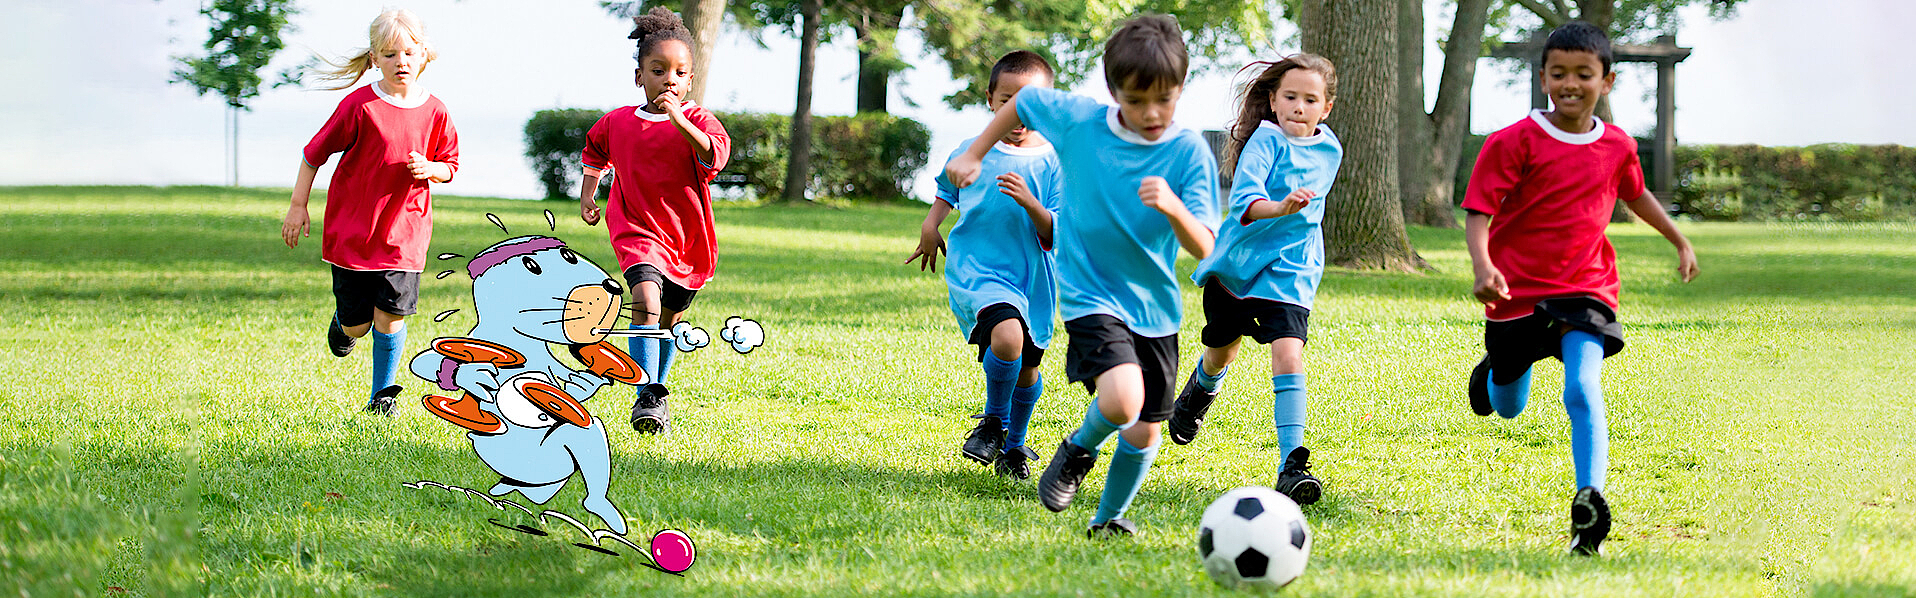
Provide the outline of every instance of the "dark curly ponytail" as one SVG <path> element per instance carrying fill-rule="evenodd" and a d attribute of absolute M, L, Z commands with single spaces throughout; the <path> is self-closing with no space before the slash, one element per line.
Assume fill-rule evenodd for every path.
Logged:
<path fill-rule="evenodd" d="M 646 13 L 633 18 L 635 26 L 628 39 L 638 40 L 634 60 L 642 63 L 644 58 L 654 52 L 660 43 L 671 40 L 678 40 L 687 46 L 688 51 L 695 47 L 692 41 L 689 29 L 685 25 L 680 16 L 665 7 L 655 6 Z"/>

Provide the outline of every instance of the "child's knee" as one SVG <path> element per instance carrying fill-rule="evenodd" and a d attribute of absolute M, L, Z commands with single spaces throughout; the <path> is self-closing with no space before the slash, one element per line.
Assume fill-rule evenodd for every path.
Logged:
<path fill-rule="evenodd" d="M 1302 358 L 1303 340 L 1295 338 L 1286 337 L 1277 339 L 1271 344 L 1272 356 L 1272 376 L 1301 373 L 1305 370 Z"/>
<path fill-rule="evenodd" d="M 1149 448 L 1158 444 L 1160 440 L 1161 422 L 1145 422 L 1141 421 L 1121 431 L 1120 434 L 1125 441 L 1138 448 Z"/>
<path fill-rule="evenodd" d="M 1021 357 L 1025 337 L 1023 328 L 1019 321 L 1014 319 L 1006 319 L 997 323 L 990 332 L 990 351 L 1000 359 L 1008 361 L 1015 360 Z"/>

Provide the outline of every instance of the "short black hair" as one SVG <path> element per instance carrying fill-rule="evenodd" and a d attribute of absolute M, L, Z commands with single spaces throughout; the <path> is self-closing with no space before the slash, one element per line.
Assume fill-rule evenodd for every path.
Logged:
<path fill-rule="evenodd" d="M 1018 50 L 1009 53 L 1000 58 L 994 65 L 989 77 L 987 91 L 988 95 L 994 93 L 1001 75 L 1008 74 L 1020 74 L 1034 72 L 1041 72 L 1049 79 L 1055 81 L 1056 74 L 1051 64 L 1042 56 L 1035 52 L 1028 50 Z"/>
<path fill-rule="evenodd" d="M 634 59 L 640 61 L 653 52 L 661 42 L 672 40 L 682 41 L 689 51 L 695 49 L 689 30 L 679 15 L 662 6 L 654 6 L 650 11 L 634 18 L 635 29 L 628 35 L 628 39 L 638 40 Z"/>
<path fill-rule="evenodd" d="M 1103 64 L 1107 87 L 1114 93 L 1121 88 L 1142 89 L 1153 89 L 1164 86 L 1180 87 L 1184 84 L 1188 63 L 1187 48 L 1176 20 L 1171 16 L 1160 14 L 1146 14 L 1126 21 L 1110 37 L 1104 47 Z"/>
<path fill-rule="evenodd" d="M 1539 67 L 1545 62 L 1550 51 L 1582 51 L 1594 53 L 1598 56 L 1605 75 L 1609 74 L 1614 60 L 1610 40 L 1604 32 L 1588 22 L 1582 21 L 1573 21 L 1553 30 L 1549 35 L 1539 60 Z"/>

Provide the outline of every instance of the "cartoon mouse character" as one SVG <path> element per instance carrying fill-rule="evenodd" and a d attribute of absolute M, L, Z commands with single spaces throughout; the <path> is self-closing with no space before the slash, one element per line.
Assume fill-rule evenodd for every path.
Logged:
<path fill-rule="evenodd" d="M 503 477 L 489 492 L 500 497 L 515 490 L 539 505 L 550 500 L 576 470 L 587 487 L 582 507 L 601 518 L 612 532 L 624 534 L 627 528 L 621 513 L 607 498 L 610 470 L 609 448 L 605 428 L 582 403 L 612 381 L 646 385 L 646 375 L 625 352 L 603 341 L 619 314 L 624 288 L 596 265 L 551 236 L 523 236 L 502 241 L 473 256 L 466 270 L 472 278 L 477 323 L 466 337 L 442 338 L 412 360 L 410 371 L 460 396 L 424 396 L 426 410 L 466 430 L 479 459 Z M 550 345 L 563 345 L 588 371 L 576 371 L 553 356 Z"/>

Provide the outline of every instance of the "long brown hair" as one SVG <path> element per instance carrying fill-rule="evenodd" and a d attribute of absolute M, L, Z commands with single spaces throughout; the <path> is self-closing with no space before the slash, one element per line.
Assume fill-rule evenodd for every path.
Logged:
<path fill-rule="evenodd" d="M 1335 66 L 1327 59 L 1316 54 L 1298 53 L 1275 62 L 1263 61 L 1254 62 L 1239 71 L 1262 65 L 1266 67 L 1243 87 L 1240 93 L 1240 110 L 1229 130 L 1230 136 L 1220 169 L 1226 173 L 1234 173 L 1236 163 L 1244 146 L 1261 122 L 1276 122 L 1276 117 L 1271 108 L 1271 100 L 1284 75 L 1294 70 L 1316 72 L 1325 79 L 1327 101 L 1334 100 L 1336 92 Z"/>

